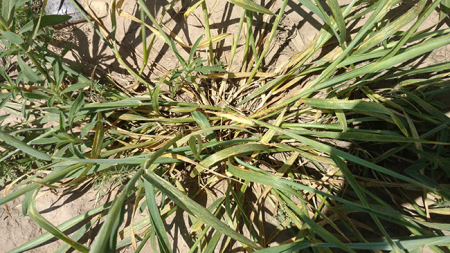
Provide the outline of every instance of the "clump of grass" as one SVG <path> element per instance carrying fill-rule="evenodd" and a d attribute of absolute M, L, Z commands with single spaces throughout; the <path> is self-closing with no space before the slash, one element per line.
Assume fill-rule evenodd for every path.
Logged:
<path fill-rule="evenodd" d="M 178 1 L 164 6 L 161 17 L 155 18 L 142 0 L 138 0 L 140 18 L 122 10 L 123 1 L 113 2 L 111 20 L 114 28 L 110 31 L 98 25 L 109 37 L 102 37 L 113 50 L 117 59 L 137 81 L 146 86 L 148 95 L 135 97 L 114 87 L 102 86 L 68 67 L 61 59 L 68 48 L 58 57 L 47 52 L 45 41 L 34 40 L 41 30 L 62 22 L 64 18 L 47 20 L 45 28 L 35 23 L 18 33 L 12 28 L 9 16 L 3 14 L 0 23 L 7 58 L 16 58 L 20 75 L 13 81 L 2 68 L 0 73 L 7 81 L 1 85 L 0 109 L 25 116 L 26 124 L 2 126 L 0 133 L 1 145 L 8 149 L 1 160 L 18 159 L 16 154 L 32 158 L 25 176 L 9 185 L 7 195 L 0 199 L 2 205 L 26 193 L 23 211 L 48 232 L 16 248 L 13 252 L 25 251 L 55 237 L 65 242 L 59 250 L 75 249 L 82 252 L 111 252 L 130 244 L 137 253 L 148 241 L 153 251 L 172 252 L 172 247 L 163 221 L 179 208 L 188 213 L 195 233 L 192 251 L 225 251 L 233 247 L 252 252 L 330 251 L 335 247 L 350 253 L 358 250 L 410 252 L 426 246 L 436 252 L 448 251 L 449 238 L 444 234 L 450 227 L 436 220 L 441 215 L 447 215 L 450 192 L 445 186 L 449 178 L 449 119 L 441 110 L 443 105 L 433 101 L 433 97 L 448 90 L 449 61 L 423 67 L 411 67 L 410 62 L 450 43 L 449 29 L 436 30 L 437 24 L 424 30 L 417 30 L 433 12 L 439 11 L 439 23 L 448 15 L 448 1 L 420 1 L 411 9 L 392 20 L 386 15 L 399 0 L 353 1 L 347 6 L 340 6 L 336 0 L 327 1 L 331 14 L 318 1 L 298 0 L 325 24 L 311 44 L 268 73 L 264 62 L 288 3 L 284 0 L 278 10 L 249 0 L 229 0 L 229 4 L 242 9 L 242 17 L 232 43 L 228 66 L 216 66 L 214 45 L 230 34 L 210 35 L 208 7 L 204 1 L 193 3 L 187 13 L 202 7 L 206 37 L 201 37 L 191 46 L 172 34 L 166 33 L 161 25 L 162 18 Z M 35 197 L 43 186 L 68 188 L 92 181 L 101 183 L 105 175 L 109 178 L 127 178 L 123 187 L 113 201 L 72 219 L 57 227 L 43 218 L 35 207 Z M 179 61 L 178 67 L 157 78 L 155 83 L 142 77 L 142 69 L 134 70 L 122 60 L 114 37 L 117 17 L 130 19 L 151 30 L 153 36 L 149 44 L 143 30 L 143 65 L 147 64 L 155 39 L 165 42 Z M 118 230 L 124 219 L 123 209 L 127 199 L 136 195 L 134 212 L 140 207 L 148 208 L 149 216 L 133 222 L 123 231 Z M 108 215 L 90 247 L 77 242 L 93 225 L 85 217 L 100 216 Z M 246 29 L 245 48 L 240 72 L 231 72 L 242 29 Z M 252 27 L 255 12 L 274 20 L 258 38 Z M 226 190 L 220 194 L 212 194 L 210 204 L 203 206 L 193 200 L 202 190 L 210 194 L 218 183 L 224 184 Z M 348 40 L 349 29 L 364 14 L 367 22 Z M 271 231 L 265 229 L 267 212 L 279 218 L 277 227 Z M 284 231 L 289 231 L 292 238 L 275 247 L 267 247 Z M 189 192 L 182 183 L 187 176 L 199 182 L 198 190 Z M 318 60 L 311 57 L 329 43 L 336 48 Z M 385 227 L 386 221 L 408 231 L 407 237 Z M 88 222 L 69 238 L 62 232 L 81 223 Z M 196 104 L 176 100 L 178 92 L 186 92 Z M 29 126 L 56 120 L 60 123 L 57 128 Z M 180 55 L 178 47 L 190 48 L 188 61 Z M 173 88 L 169 95 L 160 89 L 163 83 Z M 363 213 L 367 220 L 356 220 L 352 213 Z M 314 73 L 318 74 L 311 82 L 300 81 Z M 207 51 L 205 60 L 198 56 L 202 47 Z M 411 191 L 420 195 L 420 201 L 410 198 Z M 395 82 L 395 86 L 380 87 L 380 83 Z M 335 145 L 344 141 L 351 144 L 347 147 Z M 123 239 L 118 241 L 118 232 L 124 232 Z M 394 168 L 399 160 L 403 168 Z M 155 195 L 164 196 L 158 202 Z M 411 206 L 406 208 L 399 200 Z"/>

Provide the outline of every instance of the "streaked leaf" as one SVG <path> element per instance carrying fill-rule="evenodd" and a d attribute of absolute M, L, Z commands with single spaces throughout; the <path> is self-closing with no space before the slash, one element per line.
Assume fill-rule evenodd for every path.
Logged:
<path fill-rule="evenodd" d="M 287 135 L 299 141 L 315 147 L 324 152 L 333 153 L 346 160 L 351 161 L 366 167 L 397 178 L 424 188 L 433 191 L 433 188 L 427 186 L 400 174 L 377 165 L 360 158 L 352 155 L 340 150 L 307 138 L 291 133 L 280 128 L 264 122 L 258 120 L 252 119 L 257 124 Z"/>
<path fill-rule="evenodd" d="M 217 112 L 210 112 L 212 113 L 222 118 L 222 117 L 228 119 L 229 119 L 238 123 L 241 123 L 247 125 L 254 125 L 254 122 L 250 120 L 246 117 L 238 114 L 234 115 L 235 114 Z"/>
<path fill-rule="evenodd" d="M 210 44 L 214 44 L 219 42 L 223 40 L 227 37 L 231 35 L 231 33 L 223 33 L 212 37 L 211 38 L 201 42 L 198 46 L 198 48 L 204 48 L 209 46 Z M 184 46 L 190 48 L 192 48 L 189 46 Z"/>
<path fill-rule="evenodd" d="M 324 132 L 304 130 L 286 130 L 300 135 L 310 135 L 319 137 L 328 138 L 348 140 L 368 141 L 375 142 L 398 142 L 417 143 L 421 143 L 438 144 L 445 145 L 448 143 L 443 143 L 425 140 L 423 139 L 410 138 L 401 136 L 386 135 L 356 132 Z"/>
<path fill-rule="evenodd" d="M 412 250 L 421 248 L 425 246 L 444 245 L 449 243 L 449 238 L 445 236 L 438 236 L 434 237 L 427 238 L 409 239 L 392 239 L 397 247 L 410 251 Z M 318 243 L 311 245 L 309 242 L 302 241 L 298 242 L 287 244 L 256 251 L 258 253 L 292 252 L 310 247 L 337 247 L 329 243 Z M 382 241 L 384 242 L 368 242 L 360 243 L 356 242 L 350 243 L 344 243 L 350 248 L 360 250 L 377 250 L 390 251 L 394 249 L 388 244 L 390 243 Z"/>
<path fill-rule="evenodd" d="M 201 3 L 205 1 L 206 0 L 201 0 L 192 5 L 189 9 L 185 11 L 184 16 L 185 21 L 189 16 L 191 14 L 195 11 L 200 4 L 203 4 Z"/>

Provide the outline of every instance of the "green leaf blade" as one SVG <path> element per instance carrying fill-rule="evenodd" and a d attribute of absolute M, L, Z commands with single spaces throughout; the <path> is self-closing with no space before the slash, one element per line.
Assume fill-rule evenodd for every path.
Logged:
<path fill-rule="evenodd" d="M 9 145 L 10 145 L 20 150 L 25 153 L 42 160 L 49 161 L 52 159 L 49 155 L 35 149 L 31 147 L 25 143 L 11 136 L 3 131 L 0 130 L 0 139 L 2 140 Z"/>
<path fill-rule="evenodd" d="M 257 4 L 250 0 L 228 0 L 229 2 L 247 10 L 256 12 L 261 13 L 272 15 L 276 15 L 269 10 L 262 6 Z"/>
<path fill-rule="evenodd" d="M 3 31 L 2 34 L 3 37 L 12 43 L 20 45 L 23 44 L 23 40 L 22 37 L 12 32 L 7 31 Z"/>

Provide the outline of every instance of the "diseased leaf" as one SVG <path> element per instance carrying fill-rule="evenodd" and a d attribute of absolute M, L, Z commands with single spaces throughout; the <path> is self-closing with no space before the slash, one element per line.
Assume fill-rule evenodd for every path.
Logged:
<path fill-rule="evenodd" d="M 203 48 L 208 47 L 210 44 L 214 44 L 221 41 L 227 37 L 231 35 L 231 33 L 223 33 L 212 37 L 211 38 L 201 42 L 198 46 L 198 48 Z M 190 46 L 185 46 L 188 47 Z"/>
<path fill-rule="evenodd" d="M 191 14 L 196 10 L 198 6 L 204 2 L 206 0 L 201 0 L 192 5 L 189 9 L 185 11 L 184 16 L 184 18 L 186 21 L 189 16 Z"/>

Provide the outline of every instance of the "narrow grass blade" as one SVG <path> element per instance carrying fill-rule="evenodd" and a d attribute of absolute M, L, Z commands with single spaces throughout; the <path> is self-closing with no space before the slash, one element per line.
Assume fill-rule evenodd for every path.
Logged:
<path fill-rule="evenodd" d="M 205 32 L 206 38 L 207 40 L 211 40 L 211 33 L 210 29 L 209 20 L 210 16 L 208 12 L 206 0 L 201 3 L 202 7 L 202 11 L 204 20 L 203 24 L 205 28 Z M 214 59 L 214 55 L 212 43 L 208 43 L 209 56 L 208 61 L 209 65 L 213 65 L 215 61 Z"/>
<path fill-rule="evenodd" d="M 269 38 L 264 47 L 264 49 L 254 67 L 250 76 L 247 80 L 245 86 L 249 85 L 256 73 L 260 67 L 261 64 L 269 50 L 271 46 L 272 41 L 274 37 L 285 11 L 286 5 L 287 7 L 288 0 L 284 0 L 273 24 L 271 32 L 269 36 Z"/>
<path fill-rule="evenodd" d="M 382 104 L 372 103 L 363 101 L 347 100 L 325 99 L 304 99 L 301 101 L 315 107 L 330 109 L 342 109 L 353 110 L 361 112 L 374 112 L 386 114 L 390 116 L 402 132 L 408 137 L 408 132 L 401 120 L 390 111 Z"/>
<path fill-rule="evenodd" d="M 336 111 L 335 109 L 335 113 L 339 121 L 340 126 L 341 125 L 343 132 L 343 133 L 347 132 L 347 127 L 348 125 L 346 117 L 344 111 L 340 109 L 337 109 Z"/>
<path fill-rule="evenodd" d="M 168 236 L 163 223 L 156 201 L 152 184 L 148 180 L 144 180 L 145 190 L 147 205 L 152 226 L 156 229 L 157 237 L 160 243 L 160 252 L 172 252 Z"/>
<path fill-rule="evenodd" d="M 450 238 L 447 236 L 437 236 L 435 237 L 403 240 L 395 239 L 393 240 L 395 244 L 399 248 L 406 251 L 414 250 L 426 246 L 441 245 L 445 245 L 450 243 Z M 347 244 L 350 248 L 354 249 L 367 250 L 378 250 L 389 251 L 394 249 L 387 242 L 371 242 L 367 243 L 355 243 Z M 330 243 L 319 243 L 315 245 L 318 247 L 333 247 Z"/>
<path fill-rule="evenodd" d="M 254 122 L 241 115 L 237 114 L 226 113 L 216 112 L 209 112 L 216 115 L 222 118 L 222 117 L 244 125 L 248 125 L 250 126 L 254 125 Z"/>
<path fill-rule="evenodd" d="M 208 168 L 213 165 L 232 156 L 255 151 L 268 150 L 269 146 L 261 144 L 242 144 L 244 145 L 239 145 L 228 148 L 220 151 L 211 155 L 205 159 L 201 162 L 199 163 L 203 166 Z M 194 177 L 198 175 L 198 174 L 204 170 L 200 167 L 196 167 L 191 173 L 191 176 Z"/>
<path fill-rule="evenodd" d="M 169 72 L 159 79 L 158 84 L 156 85 L 152 95 L 152 102 L 153 108 L 158 115 L 160 115 L 161 114 L 159 110 L 159 94 L 161 85 L 163 84 L 168 74 L 169 76 L 170 72 Z"/>
<path fill-rule="evenodd" d="M 114 201 L 110 210 L 109 210 L 107 218 L 96 237 L 92 245 L 90 252 L 112 252 L 116 251 L 117 235 L 119 227 L 123 221 L 125 204 L 128 195 L 134 187 L 136 182 L 144 172 L 144 165 L 139 171 L 138 170 Z"/>
<path fill-rule="evenodd" d="M 191 14 L 195 11 L 200 4 L 206 0 L 201 0 L 197 2 L 190 7 L 190 8 L 185 11 L 184 15 L 183 16 L 186 21 L 190 14 Z"/>
<path fill-rule="evenodd" d="M 287 186 L 281 188 L 286 189 L 291 189 L 285 192 L 281 189 L 280 194 L 286 202 L 289 207 L 294 210 L 303 222 L 307 223 L 311 230 L 317 233 L 323 238 L 348 252 L 355 252 L 347 247 L 334 236 L 309 218 L 304 212 L 287 197 L 286 198 L 285 194 L 291 194 L 297 196 L 301 199 L 302 197 L 297 194 L 292 188 Z M 230 160 L 228 162 L 228 168 L 231 173 L 239 177 L 240 177 L 245 173 L 244 170 L 237 167 L 232 164 Z M 252 177 L 255 175 L 250 175 L 250 172 L 249 175 L 244 176 L 245 180 L 256 181 L 260 181 L 260 180 Z M 264 184 L 273 186 L 275 184 Z M 277 189 L 279 187 L 273 187 Z"/>
<path fill-rule="evenodd" d="M 431 105 L 412 93 L 407 91 L 403 91 L 404 93 L 408 95 L 408 97 L 418 104 L 431 115 L 432 115 L 437 118 L 442 122 L 446 122 L 450 119 L 445 114 Z"/>
<path fill-rule="evenodd" d="M 71 16 L 67 15 L 44 15 L 46 16 L 42 16 L 41 21 L 40 21 L 38 30 L 40 30 L 45 27 L 57 25 L 66 22 L 71 19 Z M 37 25 L 38 25 L 38 18 L 37 18 L 27 23 L 27 24 L 21 27 L 18 33 L 21 34 L 26 32 L 35 30 Z"/>
<path fill-rule="evenodd" d="M 20 150 L 25 153 L 42 160 L 49 161 L 52 159 L 51 156 L 31 147 L 25 143 L 19 140 L 0 130 L 0 139 L 4 141 L 5 143 L 14 147 Z"/>
<path fill-rule="evenodd" d="M 204 114 L 199 111 L 194 111 L 191 113 L 196 122 L 199 124 L 202 129 L 207 129 L 211 128 L 211 126 L 207 118 Z M 210 130 L 205 132 L 206 138 L 212 143 L 217 142 L 216 137 L 213 131 Z M 186 137 L 182 139 L 185 140 L 183 143 L 187 141 L 188 139 L 187 135 Z M 217 147 L 213 149 L 217 152 L 220 150 Z"/>
<path fill-rule="evenodd" d="M 80 223 L 84 220 L 104 210 L 105 210 L 111 206 L 112 202 L 110 202 L 103 205 L 97 207 L 85 213 L 79 215 L 69 220 L 64 222 L 56 227 L 59 230 L 63 232 L 72 227 Z M 9 252 L 10 253 L 14 253 L 23 252 L 38 246 L 43 243 L 55 237 L 50 232 L 47 232 L 23 244 Z"/>
<path fill-rule="evenodd" d="M 400 174 L 377 165 L 360 158 L 352 155 L 340 150 L 307 138 L 291 133 L 273 125 L 263 122 L 258 120 L 252 119 L 257 124 L 287 135 L 299 141 L 312 146 L 329 154 L 333 153 L 346 160 L 354 162 L 361 165 L 379 172 L 384 173 L 418 186 L 434 192 L 437 190 L 428 186 L 418 182 L 410 178 Z"/>
<path fill-rule="evenodd" d="M 347 167 L 343 161 L 338 157 L 332 153 L 331 157 L 336 164 L 340 169 L 347 181 L 351 186 L 357 195 L 360 200 L 367 208 L 371 208 L 370 204 L 369 203 L 365 197 L 360 185 L 356 182 L 356 180 L 351 172 Z M 372 214 L 370 214 L 371 216 L 378 228 L 382 233 L 392 247 L 396 253 L 400 253 L 400 251 L 396 245 L 395 245 L 390 237 L 384 228 L 381 224 L 377 216 Z"/>
<path fill-rule="evenodd" d="M 129 194 L 134 187 L 135 184 L 144 172 L 146 170 L 152 165 L 154 161 L 158 158 L 171 146 L 182 136 L 178 134 L 178 136 L 172 139 L 150 156 L 150 157 L 134 175 L 127 184 L 116 199 L 115 199 L 107 218 L 105 222 L 95 240 L 91 248 L 91 251 L 96 252 L 111 252 L 116 250 L 117 238 L 117 234 L 119 227 L 123 221 L 124 215 L 124 209 L 126 200 Z"/>
<path fill-rule="evenodd" d="M 381 17 L 380 13 L 384 13 L 388 11 L 393 3 L 393 0 L 382 0 L 377 3 L 379 4 L 376 10 L 372 14 L 357 34 L 342 53 L 323 71 L 319 77 L 310 84 L 310 86 L 314 86 L 321 82 L 333 72 L 335 67 L 345 58 L 349 55 L 349 53 L 357 44 L 362 38 L 366 36 L 366 34 Z"/>
<path fill-rule="evenodd" d="M 367 40 L 363 41 L 356 51 L 355 51 L 353 55 L 361 54 L 369 50 L 373 47 L 387 38 L 399 30 L 412 21 L 417 17 L 425 6 L 426 0 L 421 0 L 420 2 L 406 13 L 378 31 L 370 36 Z"/>
<path fill-rule="evenodd" d="M 387 59 L 391 57 L 392 57 L 397 54 L 397 53 L 400 49 L 402 47 L 406 44 L 408 40 L 420 26 L 428 17 L 437 7 L 440 4 L 441 0 L 436 0 L 425 9 L 414 24 L 401 39 L 391 51 L 380 60 L 384 60 Z"/>
<path fill-rule="evenodd" d="M 366 133 L 354 132 L 345 132 L 347 133 L 339 132 L 323 132 L 303 130 L 285 130 L 301 135 L 310 135 L 319 137 L 328 138 L 348 140 L 366 141 L 377 142 L 398 142 L 405 143 L 403 142 L 410 143 L 423 143 L 445 145 L 450 145 L 449 143 L 445 143 L 425 140 L 416 138 L 410 138 L 401 136 L 387 135 Z"/>
<path fill-rule="evenodd" d="M 299 2 L 310 10 L 322 20 L 326 24 L 330 25 L 331 23 L 331 22 L 328 16 L 327 16 L 310 0 L 298 0 Z"/>
<path fill-rule="evenodd" d="M 231 3 L 250 11 L 272 15 L 276 15 L 269 10 L 262 6 L 257 4 L 254 2 L 250 0 L 227 0 Z"/>
<path fill-rule="evenodd" d="M 345 212 L 360 211 L 375 215 L 389 221 L 406 226 L 411 226 L 411 223 L 403 219 L 410 218 L 410 217 L 401 214 L 394 210 L 388 210 L 385 208 L 381 210 L 375 206 L 368 208 L 364 205 L 335 196 L 322 191 L 317 190 L 304 185 L 279 178 L 271 174 L 261 170 L 256 171 L 254 170 L 248 170 L 233 166 L 228 166 L 229 172 L 239 178 L 247 180 L 272 187 L 280 191 L 294 195 L 298 195 L 294 188 L 300 190 L 317 194 L 334 200 L 344 204 L 338 207 L 344 207 L 343 210 L 337 210 L 333 209 L 334 212 Z"/>
<path fill-rule="evenodd" d="M 199 220 L 208 225 L 209 225 L 219 231 L 223 234 L 228 236 L 236 240 L 253 249 L 260 249 L 261 246 L 250 240 L 224 224 L 221 222 L 212 214 L 205 208 L 186 196 L 173 186 L 149 170 L 144 176 L 145 180 L 148 180 L 153 186 L 166 195 L 173 201 L 181 208 Z"/>
<path fill-rule="evenodd" d="M 280 76 L 275 79 L 270 81 L 266 84 L 259 88 L 248 96 L 245 99 L 238 103 L 238 107 L 239 106 L 249 101 L 263 93 L 267 92 L 270 89 L 277 85 L 279 85 L 289 78 L 289 76 L 287 75 L 282 75 L 284 76 Z"/>
<path fill-rule="evenodd" d="M 84 100 L 84 96 L 83 92 L 80 92 L 80 93 L 73 103 L 72 104 L 69 110 L 68 121 L 68 125 L 71 130 L 74 119 L 75 115 L 77 114 L 83 105 L 85 101 Z"/>
<path fill-rule="evenodd" d="M 224 197 L 221 197 L 216 200 L 211 204 L 207 207 L 207 210 L 210 212 L 214 212 L 217 208 L 217 211 L 220 210 L 220 206 L 223 202 L 224 201 Z M 196 220 L 192 225 L 190 228 L 191 230 L 197 233 L 202 230 L 202 226 L 205 224 L 202 221 L 198 220 Z"/>
<path fill-rule="evenodd" d="M 71 240 L 76 241 L 80 240 L 85 234 L 89 232 L 89 231 L 92 227 L 96 221 L 97 220 L 91 220 L 85 224 L 80 228 L 73 234 L 70 237 Z M 56 249 L 54 253 L 64 253 L 68 251 L 71 247 L 71 245 L 67 244 L 62 244 L 57 250 Z"/>
<path fill-rule="evenodd" d="M 450 14 L 450 0 L 442 0 L 441 4 L 440 4 L 439 21 L 440 23 L 446 16 L 447 18 Z"/>
<path fill-rule="evenodd" d="M 41 82 L 41 78 L 22 60 L 22 57 L 17 57 L 18 64 L 22 72 L 27 78 L 30 81 L 36 83 Z"/>
<path fill-rule="evenodd" d="M 231 33 L 224 33 L 217 35 L 205 40 L 205 41 L 200 42 L 200 45 L 199 43 L 198 48 L 204 48 L 209 46 L 209 45 L 217 43 L 223 40 L 227 37 L 231 35 Z M 187 46 L 187 48 L 192 48 L 191 46 Z"/>
<path fill-rule="evenodd" d="M 43 217 L 40 214 L 37 210 L 35 206 L 35 202 L 34 197 L 32 201 L 31 200 L 31 205 L 29 209 L 29 217 L 39 225 L 39 227 L 43 228 L 47 231 L 52 234 L 59 239 L 65 242 L 75 249 L 81 252 L 89 252 L 89 248 L 79 243 L 72 240 L 66 235 L 57 228 L 55 227 L 50 223 Z"/>
<path fill-rule="evenodd" d="M 277 253 L 284 252 L 282 253 L 298 252 L 299 250 L 306 249 L 310 247 L 311 247 L 311 243 L 308 241 L 303 241 L 299 242 L 281 245 L 273 247 L 267 248 L 260 250 L 259 250 L 254 253 Z"/>
<path fill-rule="evenodd" d="M 344 43 L 346 39 L 346 27 L 343 15 L 341 11 L 341 9 L 337 0 L 327 0 L 327 2 L 333 14 L 335 20 L 337 24 L 338 28 L 340 32 L 340 39 L 341 43 Z"/>
<path fill-rule="evenodd" d="M 203 126 L 208 127 L 206 128 L 193 132 L 190 134 L 185 136 L 178 141 L 177 140 L 177 145 L 180 146 L 184 144 L 188 141 L 190 137 L 197 135 L 205 134 L 205 135 L 211 143 L 215 143 L 217 142 L 213 131 L 219 130 L 230 129 L 246 132 L 250 134 L 251 134 L 251 131 L 244 127 L 234 126 L 219 126 L 211 127 L 208 121 L 208 125 L 202 125 L 200 126 L 203 128 Z M 219 150 L 220 149 L 216 150 L 219 151 Z"/>

